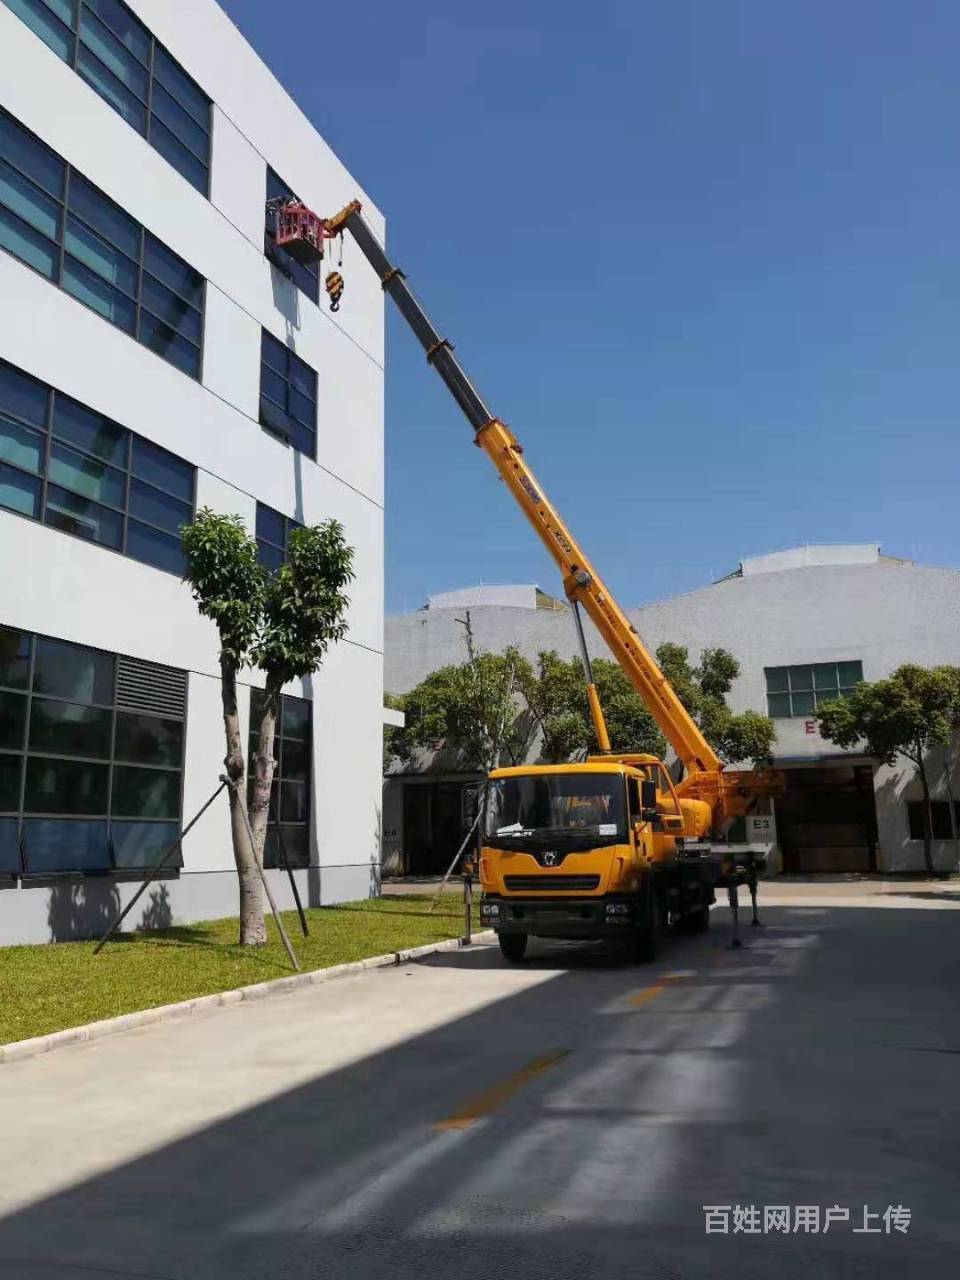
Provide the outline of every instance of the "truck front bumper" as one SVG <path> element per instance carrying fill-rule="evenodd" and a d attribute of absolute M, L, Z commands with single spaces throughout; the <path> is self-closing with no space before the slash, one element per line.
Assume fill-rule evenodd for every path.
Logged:
<path fill-rule="evenodd" d="M 519 898 L 488 895 L 480 902 L 481 924 L 503 934 L 518 934 L 557 939 L 585 939 L 617 936 L 625 933 L 636 923 L 641 907 L 639 895 L 616 894 L 592 898 L 568 899 Z"/>

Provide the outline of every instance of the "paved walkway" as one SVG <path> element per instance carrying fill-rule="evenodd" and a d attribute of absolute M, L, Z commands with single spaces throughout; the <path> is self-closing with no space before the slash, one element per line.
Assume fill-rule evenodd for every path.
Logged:
<path fill-rule="evenodd" d="M 5 1280 L 144 1280 L 595 1280 L 708 1280 L 953 1278 L 960 1245 L 960 1093 L 958 1089 L 960 913 L 948 894 L 916 898 L 884 890 L 832 908 L 815 892 L 765 909 L 766 928 L 747 932 L 747 949 L 730 952 L 726 913 L 716 909 L 709 935 L 671 940 L 656 966 L 622 966 L 599 948 L 536 944 L 529 965 L 506 969 L 494 947 L 480 947 L 1 1066 L 0 1276 Z M 822 1231 L 762 1231 L 764 1205 L 848 1209 L 853 1219 Z M 912 1213 L 908 1231 L 853 1232 L 864 1216 L 901 1204 Z M 704 1205 L 730 1206 L 727 1234 L 705 1234 Z M 732 1233 L 735 1204 L 743 1224 L 760 1229 Z"/>

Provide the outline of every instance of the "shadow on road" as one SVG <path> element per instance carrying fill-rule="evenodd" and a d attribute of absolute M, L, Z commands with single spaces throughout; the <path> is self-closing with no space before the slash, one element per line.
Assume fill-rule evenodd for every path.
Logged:
<path fill-rule="evenodd" d="M 948 912 L 833 908 L 808 919 L 774 907 L 742 952 L 730 952 L 724 920 L 706 937 L 672 941 L 654 966 L 632 967 L 589 945 L 536 944 L 526 974 L 507 979 L 502 998 L 169 1144 L 0 1221 L 0 1274 L 7 1280 L 57 1280 L 87 1274 L 177 1280 L 380 1280 L 492 1280 L 602 1280 L 801 1277 L 945 1277 L 954 1273 L 960 1181 L 956 1136 L 960 1119 L 955 1063 L 945 1054 L 897 1051 L 960 1044 L 956 999 L 959 914 Z M 704 1235 L 704 1205 L 835 1205 L 881 1209 L 899 1202 L 914 1210 L 911 1235 Z M 405 982 L 484 982 L 502 962 L 493 948 L 433 956 L 422 966 L 372 977 L 403 1000 Z M 465 1107 L 545 1056 L 551 1065 L 475 1120 L 455 1121 Z M 342 1001 L 355 1000 L 357 988 L 342 984 Z"/>

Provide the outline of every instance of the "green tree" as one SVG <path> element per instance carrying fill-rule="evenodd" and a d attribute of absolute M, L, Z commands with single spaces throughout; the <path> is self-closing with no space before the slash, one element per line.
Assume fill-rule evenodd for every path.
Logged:
<path fill-rule="evenodd" d="M 871 683 L 861 683 L 848 695 L 829 702 L 816 713 L 821 736 L 847 750 L 863 744 L 868 753 L 882 763 L 893 765 L 901 755 L 915 766 L 921 786 L 924 808 L 924 861 L 927 872 L 933 874 L 931 796 L 925 756 L 931 747 L 949 745 L 951 734 L 951 718 L 955 689 L 944 668 L 929 669 L 913 664 L 903 664 L 887 678 Z"/>
<path fill-rule="evenodd" d="M 682 703 L 718 755 L 728 763 L 749 761 L 758 766 L 770 763 L 776 733 L 773 721 L 768 717 L 752 710 L 735 715 L 729 708 L 726 697 L 740 671 L 739 661 L 728 651 L 718 648 L 702 650 L 698 666 L 692 666 L 687 647 L 664 641 L 656 651 L 658 663 L 676 691 Z"/>
<path fill-rule="evenodd" d="M 533 729 L 520 693 L 530 666 L 513 647 L 501 654 L 475 653 L 464 663 L 447 665 L 430 674 L 402 699 L 407 722 L 400 741 L 395 739 L 396 749 L 409 760 L 417 749 L 434 749 L 442 743 L 457 750 L 464 766 L 486 772 L 503 764 L 518 764 L 527 756 Z"/>
<path fill-rule="evenodd" d="M 240 888 L 240 944 L 264 945 L 266 938 L 260 877 L 274 768 L 274 742 L 280 693 L 285 683 L 317 671 L 330 644 L 342 638 L 347 628 L 343 616 L 349 602 L 344 589 L 353 577 L 353 550 L 346 543 L 342 527 L 335 519 L 290 533 L 287 562 L 271 575 L 258 562 L 256 545 L 239 516 L 218 514 L 205 507 L 181 532 L 187 563 L 186 578 L 201 614 L 216 623 L 220 637 L 221 692 L 226 744 L 225 768 L 232 785 L 229 789 L 232 841 Z M 237 702 L 237 675 L 245 665 L 254 665 L 265 672 L 265 695 L 262 704 L 251 804 L 246 812 L 245 765 Z M 253 845 L 247 833 L 247 819 L 253 832 Z"/>
<path fill-rule="evenodd" d="M 540 759 L 549 763 L 563 762 L 578 754 L 599 750 L 587 699 L 584 671 L 579 658 L 563 659 L 553 650 L 539 652 L 535 667 L 529 669 L 521 684 L 522 694 L 541 735 Z M 660 756 L 665 749 L 665 741 L 655 722 L 618 664 L 608 659 L 597 659 L 593 664 L 593 673 L 613 750 L 621 752 L 643 752 Z"/>
<path fill-rule="evenodd" d="M 946 682 L 948 690 L 948 717 L 950 724 L 950 737 L 946 748 L 944 773 L 950 813 L 951 829 L 954 843 L 955 869 L 960 872 L 960 815 L 958 811 L 953 781 L 960 759 L 960 667 L 944 665 L 934 669 Z"/>

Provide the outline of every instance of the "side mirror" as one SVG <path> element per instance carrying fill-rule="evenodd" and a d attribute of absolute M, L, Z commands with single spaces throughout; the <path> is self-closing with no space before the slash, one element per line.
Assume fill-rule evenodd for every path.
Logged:
<path fill-rule="evenodd" d="M 645 822 L 652 822 L 658 817 L 657 802 L 657 788 L 654 780 L 643 780 L 640 785 L 641 799 L 641 808 L 640 819 Z"/>

